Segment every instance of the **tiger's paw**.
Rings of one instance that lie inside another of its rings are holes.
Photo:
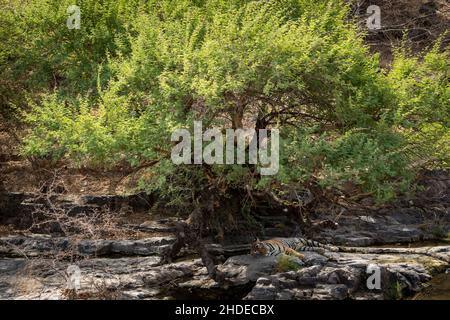
[[[305,257],[304,255],[292,249],[291,249],[286,253],[288,254],[296,257],[303,260]]]

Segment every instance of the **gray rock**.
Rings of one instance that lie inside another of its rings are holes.
[[[126,256],[137,255],[146,256],[159,254],[175,241],[174,236],[154,237],[145,239],[129,240],[70,240],[66,238],[52,238],[48,236],[38,235],[31,235],[26,237],[22,236],[13,236],[0,238],[0,253],[11,256],[43,256],[56,255],[62,252],[92,256],[121,255]]]
[[[358,246],[365,246],[377,244],[408,243],[419,241],[426,239],[431,240],[439,240],[439,234],[450,231],[450,208],[444,208],[441,204],[426,209],[416,208],[413,203],[407,202],[404,206],[394,210],[390,209],[382,209],[362,214],[356,214],[352,212],[347,213],[340,216],[338,222],[340,227],[336,229],[326,229],[320,230],[317,234],[317,240],[331,241],[337,245]],[[327,219],[333,219],[333,217],[324,215],[320,217],[320,220]],[[436,232],[436,230],[441,230],[441,232]],[[449,189],[446,189],[447,194]]]
[[[168,222],[164,220],[165,221],[153,221],[149,220],[151,221],[146,221],[141,224],[137,227],[135,228],[137,229],[148,232],[155,232],[172,233],[176,231],[176,227],[174,226],[172,221]]]
[[[113,259],[97,258],[79,261],[77,265],[81,272],[80,280],[81,287],[78,293],[87,296],[91,295],[93,297],[110,292],[118,292],[117,296],[126,299],[144,299],[158,298],[167,284],[178,279],[194,276],[203,272],[204,268],[200,260],[192,260],[159,266],[160,258],[156,257],[132,257],[128,258]],[[0,299],[66,299],[64,292],[67,287],[67,281],[64,274],[69,264],[68,262],[42,259],[35,260],[17,259],[0,259]]]
[[[328,262],[329,258],[327,258],[327,257],[314,252],[305,252],[303,253],[305,257],[303,260],[304,264],[308,266],[319,265],[324,265]]]
[[[220,256],[229,257],[248,254],[250,251],[250,245],[248,244],[236,245],[230,245],[224,246],[217,244],[208,244],[210,245],[206,245],[206,247],[209,253],[215,256]]]
[[[24,259],[17,259],[3,258],[5,259],[0,259],[0,275],[12,274],[16,274],[19,269],[23,268],[25,262]]]
[[[311,300],[342,300],[348,297],[348,289],[345,285],[341,284],[319,284],[313,291],[313,293],[311,297]]]
[[[361,253],[347,253],[339,252],[327,253],[327,258],[321,261],[326,263],[316,264],[294,271],[263,276],[257,280],[256,285],[246,297],[246,299],[343,299],[351,298],[360,299],[400,298],[404,294],[409,294],[420,291],[432,277],[433,270],[441,270],[450,264],[447,260],[450,256],[450,246],[437,248],[361,248]],[[379,266],[381,286],[380,290],[369,289],[366,283],[367,278],[373,273],[366,273],[369,265]]]
[[[244,255],[230,257],[224,264],[219,266],[218,268],[226,277],[231,282],[236,285],[241,285],[249,282],[250,281],[255,281],[262,276],[271,274],[275,268],[277,264],[277,257],[273,256],[264,257],[260,256]]]

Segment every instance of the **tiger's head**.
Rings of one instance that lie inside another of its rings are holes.
[[[259,255],[265,256],[267,254],[268,250],[264,243],[262,242],[257,238],[256,239],[252,244],[250,253],[254,256]]]

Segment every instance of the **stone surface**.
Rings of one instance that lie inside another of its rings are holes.
[[[132,258],[108,259],[92,259],[78,262],[77,265],[80,270],[80,287],[76,294],[82,296],[95,298],[103,294],[117,292],[121,293],[114,298],[128,299],[163,298],[166,285],[181,278],[193,276],[203,268],[201,261],[197,259],[159,266],[160,261],[159,257],[134,257]],[[66,271],[69,264],[65,262],[45,259],[32,261],[20,258],[13,259],[0,259],[0,299],[66,299],[68,295],[65,294],[68,284]]]
[[[0,299],[64,299],[71,298],[94,299],[280,299],[312,300],[322,299],[397,299],[417,293],[437,274],[443,274],[450,269],[450,245],[416,248],[398,247],[391,244],[418,242],[437,239],[450,230],[450,180],[437,175],[434,183],[427,185],[417,198],[397,201],[393,206],[376,208],[370,200],[363,201],[367,207],[348,210],[337,216],[329,213],[316,214],[313,225],[320,226],[314,233],[314,240],[353,247],[344,252],[306,252],[303,260],[295,271],[279,272],[276,257],[255,257],[249,255],[249,234],[242,233],[226,238],[223,245],[207,244],[207,251],[218,258],[218,269],[225,278],[225,282],[220,284],[211,279],[201,261],[195,256],[188,256],[185,249],[182,255],[187,260],[161,265],[160,253],[174,242],[173,236],[154,237],[145,239],[93,240],[81,239],[77,241],[43,235],[12,236],[0,238]],[[97,208],[105,207],[113,211],[128,209],[145,211],[153,199],[143,195],[130,196],[87,196],[76,199],[60,199],[61,205],[65,206],[72,214],[89,212]],[[0,202],[0,223],[27,226],[30,222],[30,212],[43,203],[37,203],[33,194],[4,193]],[[276,216],[262,215],[257,217],[264,229],[266,238],[298,234],[298,227],[285,214]],[[177,217],[126,225],[130,229],[159,234],[173,233]],[[67,257],[73,258],[81,272],[80,287],[75,296],[68,290]],[[367,272],[369,266],[376,266],[380,272],[381,289],[368,289],[367,281],[371,274]],[[327,228],[323,221],[338,222],[337,228]],[[381,248],[366,247],[383,244]]]
[[[437,270],[445,270],[449,264],[450,252],[450,246],[445,247],[408,249],[393,248],[391,254],[387,248],[383,248],[384,253],[371,254],[367,253],[327,253],[327,260],[323,259],[320,263],[310,257],[311,253],[306,253],[305,267],[300,270],[275,274],[268,274],[259,278],[254,287],[244,299],[313,299],[378,299],[383,298],[387,299],[400,298],[405,294],[410,294],[420,291]],[[367,273],[369,265],[373,265],[379,268],[380,272],[381,286],[380,290],[370,290],[367,285],[367,279],[372,273]]]
[[[276,266],[277,262],[277,258],[273,256],[263,257],[257,257],[250,255],[241,255],[239,256],[231,257],[222,265],[220,265],[218,269],[225,274],[228,280],[235,285],[239,285],[247,283],[250,281],[256,281],[260,277],[264,275],[271,274],[274,270]]]
[[[12,236],[0,238],[0,254],[8,256],[45,256],[59,254],[63,252],[84,255],[104,256],[109,255],[124,255],[128,256],[139,255],[143,256],[159,254],[176,240],[173,236],[158,237],[154,237],[146,239],[128,240],[71,240],[64,238],[55,238],[45,235],[31,235],[29,236]]]
[[[128,256],[129,252],[142,253],[141,242],[130,241],[120,241],[116,249],[109,243],[107,247],[109,253],[119,254],[119,257],[108,256],[102,257],[88,256],[76,263],[81,272],[80,283],[81,287],[76,296],[88,299],[104,298],[117,299],[214,298],[277,299],[297,299],[301,300],[330,299],[377,299],[398,298],[420,291],[436,272],[443,272],[450,267],[450,246],[423,248],[359,248],[361,252],[327,252],[323,253],[305,252],[305,259],[297,271],[277,272],[277,257],[265,257],[246,255],[233,256],[217,268],[226,276],[226,285],[222,285],[209,278],[207,272],[200,259],[192,259],[169,264],[160,265],[160,256]],[[69,263],[55,257],[42,255],[26,258],[13,256],[7,257],[3,254],[0,258],[0,299],[68,299],[67,284],[67,269]],[[29,253],[38,252],[48,252],[51,248],[48,237],[38,236],[32,240],[15,238],[15,244]],[[369,275],[366,270],[370,264],[380,267],[381,285],[380,290],[369,290],[366,282]],[[163,245],[167,239],[155,238],[147,243]],[[98,243],[82,246],[85,252],[90,247],[100,248]]]
[[[53,238],[43,235],[5,237],[0,239],[0,299],[59,299],[74,298],[67,291],[67,268],[70,264],[62,258],[74,247],[79,255],[76,261],[81,273],[80,282],[81,287],[76,296],[86,299],[107,298],[111,299],[216,298],[275,299],[298,299],[302,300],[329,299],[386,299],[397,298],[419,292],[436,272],[445,272],[450,266],[450,246],[407,248],[348,248],[348,252],[305,252],[305,257],[298,266],[298,271],[278,272],[277,257],[266,257],[247,255],[237,255],[229,258],[217,268],[225,276],[226,284],[219,284],[210,278],[200,259],[191,259],[170,264],[160,265],[159,251],[174,241],[172,237],[159,237],[137,240],[82,240],[74,244],[63,238]],[[368,268],[371,264],[380,269],[381,290],[371,290],[367,288]],[[209,248],[223,253],[224,248]]]
[[[367,216],[349,215],[344,215],[339,218],[339,228],[321,230],[317,235],[317,239],[322,241],[329,242],[340,245],[357,246],[365,246],[378,244],[408,243],[426,240],[437,240],[440,233],[444,234],[450,232],[450,221],[446,219],[444,213],[441,213],[440,219],[436,219],[436,215],[424,213],[418,209],[414,210],[400,210],[388,215],[384,214],[375,214],[367,218]]]

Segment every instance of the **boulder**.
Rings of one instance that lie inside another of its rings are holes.
[[[225,276],[228,280],[235,285],[241,285],[252,281],[252,282],[256,281],[259,277],[270,274],[273,272],[277,264],[277,257],[273,256],[264,257],[262,256],[240,255],[229,258],[224,264],[219,266],[218,268]]]

